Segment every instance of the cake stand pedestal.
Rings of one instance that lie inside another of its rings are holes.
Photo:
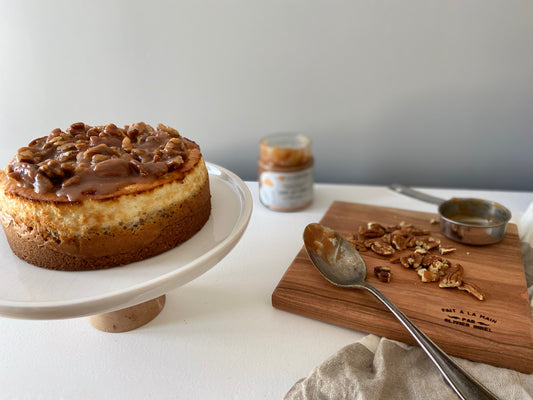
[[[146,324],[155,318],[163,309],[165,302],[165,295],[139,304],[116,311],[90,316],[88,321],[97,329],[106,332],[115,333],[126,332],[140,327]]]

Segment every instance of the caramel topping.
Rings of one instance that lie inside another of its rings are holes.
[[[279,134],[263,139],[260,144],[260,159],[262,162],[282,167],[295,167],[310,164],[312,157],[309,139],[302,135],[297,135]]]
[[[88,196],[100,196],[113,193],[118,189],[131,184],[149,182],[181,168],[189,156],[189,146],[194,143],[182,137],[175,129],[159,124],[156,129],[142,122],[119,128],[113,124],[102,126],[90,126],[80,122],[71,125],[66,131],[56,128],[46,137],[35,139],[26,146],[18,150],[17,154],[6,168],[7,176],[17,187],[31,189],[38,194],[54,193],[59,197],[65,196],[71,201],[76,201]]]

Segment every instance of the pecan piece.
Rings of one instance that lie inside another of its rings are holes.
[[[111,158],[99,162],[92,168],[97,175],[105,177],[124,177],[129,175],[130,169],[129,162],[126,160],[115,158]]]
[[[391,281],[391,268],[389,267],[381,266],[378,266],[374,267],[374,273],[376,276],[381,282],[388,283]]]
[[[125,136],[122,141],[122,147],[125,151],[130,152],[132,151],[133,147],[130,137],[126,136]]]
[[[84,141],[78,141],[75,146],[78,151],[83,152],[89,148],[89,146],[88,142]]]
[[[434,238],[430,236],[430,237],[427,238],[423,240],[416,240],[415,242],[417,246],[425,249],[429,251],[439,246],[440,244],[440,240]]]
[[[22,162],[34,164],[36,163],[36,155],[31,149],[27,147],[22,147],[24,148],[19,149],[17,153],[16,158],[17,162]]]
[[[101,134],[101,129],[98,127],[92,127],[86,131],[86,136],[90,138],[92,136],[99,136],[100,132]]]
[[[439,253],[442,255],[450,253],[456,250],[456,248],[452,247],[445,247],[441,245],[439,245]]]
[[[366,239],[373,238],[377,238],[382,236],[386,233],[384,229],[380,229],[377,225],[377,223],[375,227],[373,224],[375,223],[370,223],[369,222],[368,227],[360,226],[359,229],[359,233],[362,237]]]
[[[408,246],[410,236],[402,234],[400,230],[391,234],[391,244],[398,250],[405,250]]]
[[[111,159],[111,157],[110,155],[100,154],[94,154],[91,159],[91,163],[93,164],[97,164],[107,160]]]
[[[448,260],[444,258],[437,255],[436,255],[427,254],[423,257],[421,265],[425,267],[429,267],[432,265],[439,266],[445,264],[449,265],[449,264]]]
[[[421,279],[421,281],[426,283],[429,282],[435,282],[439,281],[440,277],[440,273],[423,268],[419,268],[417,272]]]
[[[169,139],[165,146],[165,150],[169,151],[172,150],[183,150],[184,148],[184,144],[181,139],[180,139],[176,137],[173,137]]]
[[[410,232],[411,235],[416,236],[425,236],[430,234],[430,231],[426,229],[422,229],[413,227]]]
[[[76,143],[72,141],[68,142],[67,142],[59,146],[58,145],[57,151],[62,153],[63,152],[67,152],[67,151],[76,149]]]
[[[411,268],[418,269],[420,266],[422,262],[423,258],[421,254],[415,253],[411,253],[411,254],[401,257],[400,258],[400,262],[403,267],[407,268]]]
[[[37,173],[35,177],[35,180],[33,185],[36,193],[45,193],[50,192],[53,188],[53,184],[49,178],[43,174],[41,173]]]
[[[407,243],[407,248],[413,248],[417,246],[416,241],[417,243],[418,238],[415,236],[410,236]]]
[[[77,156],[78,152],[75,150],[70,150],[61,153],[57,155],[57,160],[62,163],[64,162],[71,161],[75,160]]]
[[[482,293],[481,289],[471,283],[463,282],[460,286],[456,287],[460,290],[466,291],[467,292],[475,297],[479,300],[482,301],[485,299],[485,295]]]
[[[70,125],[69,131],[76,130],[85,130],[85,124],[82,122],[77,122]]]
[[[162,176],[168,172],[168,166],[163,162],[155,162],[151,163],[145,163],[141,164],[140,169],[140,174],[141,176],[152,175],[157,177]]]
[[[115,153],[111,147],[104,143],[100,143],[100,144],[94,146],[85,151],[83,155],[86,158],[90,159],[93,155],[97,154],[108,155],[112,155]]]
[[[440,256],[427,254],[423,257],[421,265],[426,268],[430,271],[443,276],[450,265],[450,262],[446,259]]]
[[[111,123],[107,125],[106,125],[104,129],[104,131],[106,134],[115,136],[122,137],[124,134],[121,129],[118,128],[115,124]]]
[[[144,122],[140,122],[138,123],[134,123],[128,127],[127,131],[127,135],[133,140],[136,140],[139,135],[143,134],[147,127],[147,126]]]
[[[51,179],[65,176],[65,173],[61,167],[61,164],[56,160],[48,160],[44,162],[39,166],[38,172],[43,174],[49,178]]]
[[[362,251],[367,251],[367,247],[365,246],[364,242],[360,241],[354,234],[351,234],[346,237],[346,238],[356,249],[357,250],[361,252]]]
[[[419,254],[424,255],[428,254],[428,250],[425,249],[420,247],[418,247],[414,250],[414,254],[415,253]]]
[[[62,183],[62,187],[65,188],[74,185],[79,184],[81,181],[81,177],[78,175],[73,175],[73,176],[67,179]]]
[[[439,287],[443,288],[456,287],[461,286],[463,282],[463,278],[464,270],[461,264],[456,264],[451,268],[449,269],[439,283]]]
[[[52,140],[53,139],[60,136],[61,130],[60,128],[56,128],[51,131],[46,140],[46,142],[51,142]]]
[[[164,131],[172,135],[177,137],[179,136],[179,132],[173,128],[160,123],[159,123],[157,127],[158,130]]]
[[[388,234],[385,234],[380,238],[378,240],[389,245],[391,245],[392,244],[391,235],[387,233]]]
[[[388,256],[393,255],[395,251],[393,247],[389,244],[383,241],[380,240],[374,241],[371,246],[371,250],[375,252],[375,253],[379,255]]]

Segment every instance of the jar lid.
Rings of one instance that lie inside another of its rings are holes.
[[[307,136],[296,133],[279,133],[267,136],[262,139],[260,145],[260,159],[265,162],[281,166],[291,167],[307,163],[312,158],[311,147],[311,141]]]

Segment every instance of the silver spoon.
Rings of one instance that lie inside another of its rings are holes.
[[[351,244],[335,231],[320,224],[312,223],[305,228],[303,236],[305,247],[312,262],[321,274],[331,283],[339,287],[361,289],[367,290],[383,303],[399,320],[407,329],[437,367],[447,382],[461,399],[468,400],[499,399],[473,377],[459,366],[418,328],[413,322],[384,295],[374,287],[365,281],[366,273],[366,264],[358,252]]]

